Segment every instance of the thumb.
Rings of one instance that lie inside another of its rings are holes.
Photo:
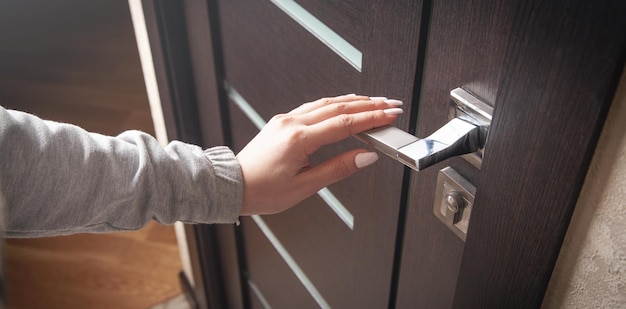
[[[367,152],[367,150],[361,149],[346,152],[322,163],[301,174],[303,184],[313,190],[312,194],[324,187],[343,179],[347,178],[361,169],[374,163],[378,160],[378,154],[375,152]]]

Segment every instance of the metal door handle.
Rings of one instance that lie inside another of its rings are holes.
[[[360,133],[355,136],[360,140],[371,145],[378,150],[417,171],[421,170],[451,157],[473,153],[475,154],[467,159],[479,168],[483,151],[487,138],[493,108],[475,97],[461,88],[451,90],[452,101],[455,103],[450,114],[451,120],[441,128],[426,138],[420,139],[400,129],[390,126],[378,128]]]

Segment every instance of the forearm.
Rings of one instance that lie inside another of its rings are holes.
[[[196,146],[174,142],[163,148],[149,135],[136,131],[126,132],[115,138],[87,132],[75,126],[43,121],[31,115],[0,109],[0,174],[7,207],[7,236],[24,237],[55,235],[82,232],[101,232],[142,228],[151,218],[163,223],[179,221],[194,223],[224,223],[236,221],[242,204],[243,188],[241,172],[237,161],[231,151],[223,146],[204,151]]]

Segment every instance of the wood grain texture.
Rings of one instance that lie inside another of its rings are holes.
[[[539,308],[583,181],[601,128],[623,66],[626,35],[622,30],[626,28],[626,3],[619,1],[606,1],[590,3],[585,1],[529,1],[520,7],[514,21],[517,36],[509,42],[505,64],[504,78],[499,90],[492,131],[479,182],[480,190],[477,194],[460,273],[454,305],[460,308],[488,306],[512,308]]]
[[[358,76],[356,71],[271,3],[253,3],[239,4],[235,1],[220,2],[226,74],[227,81],[266,119],[278,113],[287,112],[302,103],[324,96],[352,92],[358,87]],[[350,231],[319,197],[313,197],[292,211],[277,215],[265,217],[267,223],[330,304],[339,307],[346,307],[352,301],[345,295],[352,295],[353,285],[347,284],[355,271],[351,258],[352,242],[345,240],[350,238]],[[272,283],[276,278],[267,276],[268,269],[281,269],[275,264],[286,266],[280,257],[276,255],[277,260],[269,260],[265,251],[259,251],[256,244],[263,236],[250,220],[241,223],[245,234],[247,275],[266,296],[272,305],[296,306],[307,300],[312,301],[305,289],[304,296],[295,292],[303,289],[301,283],[296,280],[287,285],[294,293]],[[258,131],[237,108],[231,105],[231,129],[234,151],[241,149]],[[317,162],[338,153],[339,149],[326,149],[313,159]],[[351,201],[349,190],[338,197],[343,201]],[[293,274],[286,273],[286,278],[292,278]]]
[[[417,123],[418,136],[423,137],[431,134],[447,122],[450,105],[450,89],[462,87],[493,106],[503,74],[502,64],[513,25],[512,21],[517,9],[513,3],[470,1],[452,4],[444,1],[434,1],[430,17],[422,85],[420,85],[419,116]],[[421,306],[435,308],[448,308],[452,305],[454,292],[463,255],[464,243],[433,214],[433,209],[438,171],[449,165],[473,183],[477,183],[479,171],[461,159],[451,159],[413,175],[408,206],[404,248],[398,294],[398,307]]]
[[[130,129],[137,129],[154,134],[127,1],[92,1],[88,3],[65,0],[52,2],[30,0],[26,1],[0,3],[0,76],[0,103],[7,107],[24,110],[44,118],[76,124],[90,131],[114,135]],[[97,235],[85,234],[53,238],[7,240],[6,252],[6,275],[10,308],[147,308],[181,293],[177,276],[181,266],[173,228],[152,223],[140,231]]]
[[[418,136],[427,136],[446,122],[449,90],[461,86],[497,108],[486,151],[487,156],[498,164],[498,168],[483,168],[480,174],[461,160],[454,159],[417,174],[412,183],[413,196],[410,202],[398,301],[399,307],[415,306],[436,307],[535,307],[539,305],[566,227],[586,169],[586,156],[593,148],[595,131],[602,123],[602,114],[611,95],[611,86],[624,40],[621,36],[608,37],[620,27],[615,24],[621,14],[616,3],[595,5],[593,9],[569,2],[550,6],[527,2],[467,1],[462,5],[436,1],[432,11],[418,125]],[[433,195],[437,170],[447,165],[452,166],[478,185],[478,195],[470,224],[470,235],[465,246],[432,215]],[[575,112],[579,107],[584,113]]]
[[[405,197],[403,187],[405,167],[395,160],[381,155],[381,159],[368,175],[359,175],[355,181],[357,185],[371,190],[353,214],[362,221],[355,228],[356,238],[360,240],[355,251],[354,260],[359,270],[355,275],[355,282],[361,283],[353,297],[353,308],[381,308],[395,305],[396,291],[395,292],[397,254],[400,254],[397,242],[401,232],[398,228],[403,212]],[[364,30],[363,67],[361,82],[362,91],[370,95],[380,95],[404,101],[404,115],[398,119],[394,125],[404,130],[409,130],[411,115],[416,112],[417,103],[414,86],[416,81],[422,12],[424,1],[369,1],[366,10],[366,26]]]
[[[356,270],[352,257],[355,240],[352,232],[319,196],[314,196],[304,201],[294,208],[286,212],[269,216],[262,216],[267,224],[329,303],[335,307],[345,307],[350,305],[352,300],[344,296],[352,290],[351,279]],[[247,225],[256,224],[249,220],[242,222],[242,227],[246,232],[246,262],[250,279],[262,289],[269,299],[274,299],[279,296],[270,294],[280,290],[273,288],[267,291],[267,278],[257,276],[273,265],[268,265],[266,259],[262,255],[267,252],[257,252],[253,244],[264,235],[251,236],[259,229]],[[232,127],[233,139],[233,149],[238,150],[246,144],[259,130],[234,106],[231,110],[231,122],[238,124]],[[287,299],[291,299],[293,304],[299,303],[298,299],[283,294],[280,304],[288,304]],[[353,199],[345,193],[338,196],[341,201],[350,203]],[[332,187],[330,188],[336,193],[342,193]],[[299,281],[294,284],[301,285]]]
[[[372,21],[362,35],[369,45],[364,47],[364,74],[359,74],[279,10],[269,3],[241,4],[231,1],[220,2],[226,78],[263,117],[268,119],[275,114],[288,111],[302,102],[324,96],[352,92],[358,92],[373,95],[387,95],[410,102],[415,73],[419,27],[420,4],[408,3],[391,5],[380,2],[369,4],[366,16]],[[382,158],[378,165],[361,172],[358,176],[329,187],[355,216],[355,232],[349,232],[325,204],[315,197],[286,213],[267,217],[267,222],[332,306],[345,307],[385,307],[392,296],[390,292],[403,167],[389,159]],[[238,111],[232,109],[231,120],[235,150],[241,147],[257,132]],[[321,150],[314,156],[313,161],[318,162],[346,150],[364,146],[353,139]],[[250,274],[266,267],[258,261],[258,253],[246,249]],[[261,286],[270,278],[254,277],[254,281]],[[408,116],[398,123],[408,124]]]
[[[366,24],[365,22],[367,2],[355,0],[347,1],[335,0],[329,1],[297,0],[297,2],[313,15],[359,50],[362,50],[364,28]]]
[[[9,290],[9,308],[145,308],[161,302],[181,293],[177,278],[177,274],[182,268],[172,227],[164,226],[153,223],[140,231],[102,235],[82,234],[62,237],[34,239],[11,239],[7,241],[6,260],[7,269],[6,273]]]
[[[262,232],[252,220],[251,218],[247,217],[242,219],[242,228],[245,241],[248,260],[254,264],[249,269],[247,275],[252,282],[257,285],[262,294],[272,307],[279,308],[319,308],[319,306],[311,296]],[[255,294],[251,290],[251,295]]]
[[[226,79],[266,120],[279,113],[287,112],[305,102],[317,99],[321,97],[339,95],[356,91],[359,85],[359,76],[357,71],[272,3],[268,1],[250,3],[245,1],[219,1],[224,62]]]
[[[622,69],[624,5],[616,1],[595,3],[557,1],[547,4],[540,1],[467,1],[462,4],[436,1],[422,13],[423,3],[378,1],[367,3],[362,44],[364,55],[362,76],[345,64],[269,2],[253,3],[218,1],[224,61],[224,76],[250,103],[265,119],[320,96],[351,92],[394,97],[405,101],[409,117],[399,118],[398,127],[412,129],[419,113],[418,136],[427,136],[446,122],[450,89],[462,86],[496,107],[496,115],[481,174],[461,159],[452,159],[438,166],[451,165],[480,187],[466,245],[461,242],[431,214],[437,166],[413,176],[411,188],[402,189],[403,168],[387,157],[358,176],[331,187],[356,217],[352,248],[337,249],[345,235],[338,236],[321,249],[312,231],[325,229],[336,218],[324,216],[319,209],[298,209],[267,220],[308,272],[323,274],[315,279],[324,288],[335,286],[320,279],[329,266],[338,267],[352,260],[353,284],[343,290],[351,299],[332,302],[350,307],[383,307],[394,304],[393,256],[400,253],[395,237],[403,202],[409,197],[397,307],[538,307],[588,162],[608,102],[615,68]],[[243,225],[250,276],[276,303],[290,305],[285,293],[296,302],[307,298],[289,272],[250,221],[245,219]],[[234,149],[240,149],[256,131],[236,109],[229,116]],[[316,162],[342,150],[363,145],[349,141],[315,156]],[[323,262],[339,252],[336,263],[315,265],[316,253]],[[422,27],[420,16],[430,16],[429,32]],[[299,207],[326,207],[310,199]],[[427,42],[420,35],[429,35],[428,49],[418,44]],[[299,1],[312,11],[319,11],[306,1]],[[281,276],[291,283],[282,288]],[[327,231],[336,236],[335,227],[331,225]],[[324,230],[319,239],[329,239]]]
[[[363,64],[367,74],[361,75],[277,8],[270,3],[240,4],[235,1],[222,1],[220,7],[225,63],[225,75],[230,84],[267,120],[276,113],[285,112],[308,100],[341,93],[358,92],[373,95],[388,95],[410,102],[412,91],[417,42],[419,6],[414,4],[407,9],[406,3],[388,7],[381,3],[368,9],[373,19],[367,33],[370,46],[363,49],[368,62]],[[266,221],[330,304],[339,307],[385,307],[389,302],[398,214],[403,167],[389,159],[382,158],[377,165],[360,172],[359,176],[335,184],[329,188],[355,216],[355,231],[349,231],[318,197],[313,197],[289,212],[266,217]],[[240,149],[257,131],[234,107],[230,115],[235,149]],[[247,262],[251,279],[261,287],[266,287],[264,281],[273,279],[257,276],[266,266],[260,253],[251,251],[246,239]],[[321,149],[311,160],[319,162],[346,150],[364,146],[352,138],[342,143]],[[381,8],[390,9],[384,14],[378,14]],[[399,57],[394,52],[402,50],[403,56]],[[249,228],[245,221],[242,228]]]

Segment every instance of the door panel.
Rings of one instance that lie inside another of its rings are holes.
[[[362,51],[362,45],[366,2],[357,0],[341,1],[326,1],[304,0],[298,0],[297,3],[299,4],[329,27],[338,33],[341,37],[345,39],[358,49]]]
[[[307,291],[300,283],[298,279],[277,252],[275,248],[259,229],[257,225],[249,218],[242,219],[243,230],[243,235],[246,240],[246,252],[249,261],[253,262],[252,267],[248,267],[248,272],[249,280],[255,284],[257,289],[250,292],[258,298],[264,298],[272,307],[281,308],[297,307],[298,308],[319,308],[315,301]],[[289,290],[289,294],[284,292]],[[255,280],[257,278],[262,280]]]
[[[530,1],[520,8],[513,25],[520,27],[518,36],[514,42],[510,42],[504,65],[504,78],[499,86],[490,150],[486,155],[478,186],[485,188],[476,197],[477,208],[467,241],[455,297],[455,306],[470,304],[478,306],[484,305],[486,295],[490,295],[490,304],[505,307],[536,307],[540,306],[593,152],[624,63],[626,36],[626,3],[622,1],[589,2],[585,1],[562,1],[556,2]],[[469,265],[488,265],[479,270]]]
[[[299,206],[281,214],[269,216],[262,216],[265,223],[293,258],[323,296],[326,302],[336,307],[342,307],[350,305],[345,296],[352,285],[349,279],[355,270],[352,262],[352,244],[354,240],[352,231],[327,205],[319,196],[314,196],[302,202]],[[254,247],[254,243],[259,239],[266,238],[257,227],[245,233],[244,242],[246,246],[247,268],[249,272],[249,279],[257,284],[259,288],[264,294],[281,293],[284,289],[278,289],[264,290],[265,277],[254,274],[272,269],[273,265],[269,265],[266,261]],[[258,131],[240,110],[233,104],[231,111],[231,121],[238,124],[234,133],[233,149],[237,151],[244,146]],[[244,231],[250,225],[257,225],[251,220],[244,220],[242,224]],[[331,192],[342,192],[331,186]],[[340,195],[339,200],[347,200]],[[284,268],[286,262],[281,261]],[[274,264],[279,262],[272,260]]]
[[[517,2],[497,3],[490,1],[467,1],[452,5],[445,1],[435,1],[431,12],[419,112],[418,136],[428,136],[448,121],[450,102],[450,90],[460,86],[471,93],[493,107],[503,75],[503,64],[511,34],[512,22],[517,11]],[[413,174],[408,205],[405,242],[398,294],[398,307],[403,308],[419,304],[431,308],[448,308],[452,306],[454,292],[463,255],[464,242],[459,238],[433,214],[438,171],[449,165],[475,185],[481,172],[463,159],[455,158]],[[489,145],[485,151],[490,151]]]
[[[396,233],[404,227],[398,225],[403,215],[406,192],[401,184],[393,185],[397,182],[404,182],[405,169],[396,161],[381,154],[381,158],[374,167],[355,177],[354,192],[364,192],[362,202],[354,212],[355,218],[361,219],[355,226],[355,236],[359,241],[355,245],[355,261],[358,270],[354,280],[358,285],[354,296],[352,308],[375,308],[394,307],[397,269],[396,253],[401,240]],[[367,2],[363,52],[363,68],[361,76],[361,88],[363,93],[371,95],[382,95],[403,100],[405,113],[394,125],[410,132],[410,125],[416,114],[416,98],[419,90],[414,87],[421,77],[420,66],[420,37],[423,24],[423,6],[427,6],[427,1],[382,1]]]
[[[302,27],[269,1],[224,1],[219,4],[223,38],[224,59],[226,70],[226,79],[244,98],[250,102],[261,116],[267,120],[275,114],[287,112],[302,103],[324,96],[354,92],[359,82],[358,72]]]
[[[616,63],[624,36],[611,44],[607,34],[617,31],[618,14],[601,5],[568,1],[547,3],[540,1],[469,1],[462,4],[435,1],[432,11],[420,107],[419,131],[424,137],[446,122],[449,88],[462,87],[496,108],[481,170],[474,169],[461,159],[450,160],[413,176],[398,296],[399,307],[422,306],[436,308],[461,307],[531,308],[540,304],[588,163],[586,157],[595,144],[595,131],[603,121],[601,115],[609,102]],[[477,186],[477,195],[472,212],[466,245],[433,216],[434,191],[438,169],[450,165]],[[609,49],[612,56],[600,60]]]
[[[385,93],[404,100],[409,111],[415,72],[410,64],[415,63],[416,51],[400,59],[389,53],[388,48],[411,50],[404,44],[392,40],[398,38],[387,34],[395,32],[380,26],[403,17],[376,14],[378,21],[369,28],[367,37],[362,32],[359,36],[373,45],[363,49],[369,52],[363,56],[371,64],[361,68],[369,74],[362,74],[314,36],[269,1],[252,3],[241,1],[219,1],[226,81],[256,113],[266,120],[274,114],[288,111],[301,103],[326,96],[352,92],[371,94]],[[387,158],[383,158],[376,166],[360,172],[359,176],[330,186],[329,190],[353,216],[353,229],[336,215],[322,198],[314,196],[292,210],[279,214],[261,218],[326,302],[332,307],[344,308],[364,306],[385,307],[392,296],[391,287],[403,168]],[[251,228],[255,220],[242,220],[248,277],[270,301],[290,291],[283,289],[268,289],[268,278],[256,274],[269,267],[252,247],[257,239],[265,237],[257,228]],[[234,150],[240,149],[252,136],[250,121],[232,100],[229,106]],[[350,149],[363,148],[363,144],[353,138],[340,144],[323,148],[311,158],[314,164]],[[417,37],[417,15],[407,15],[414,20],[404,22],[409,32],[395,34],[410,42]],[[365,77],[375,72],[379,75],[375,81]],[[410,60],[400,65],[396,62],[403,58]],[[400,67],[399,71],[384,70]],[[372,12],[382,7],[371,7]],[[364,10],[356,6],[353,10]]]

